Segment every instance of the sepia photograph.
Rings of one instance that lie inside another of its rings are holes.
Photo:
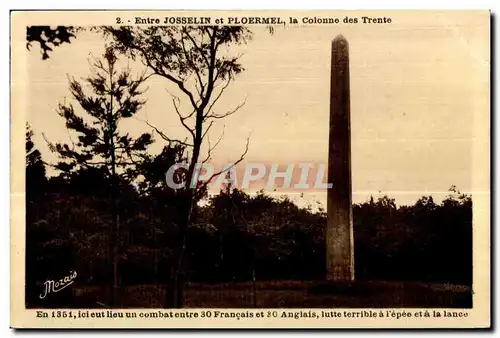
[[[339,318],[350,320],[379,317],[402,321],[411,316],[414,326],[420,320],[449,320],[448,327],[473,317],[489,324],[490,78],[490,13],[486,11],[385,11],[232,12],[216,11],[100,12],[12,12],[12,159],[12,271],[20,297],[15,300],[18,311],[33,311],[32,320],[129,318],[122,310],[152,309],[137,316],[143,319],[188,318],[220,319],[317,320],[332,327]]]

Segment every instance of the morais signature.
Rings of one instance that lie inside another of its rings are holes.
[[[71,270],[69,275],[63,278],[58,281],[50,280],[45,281],[44,285],[45,285],[44,293],[40,295],[40,299],[44,299],[49,293],[53,293],[58,292],[62,290],[73,283],[77,275],[76,271]]]

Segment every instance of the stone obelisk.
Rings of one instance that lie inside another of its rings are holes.
[[[328,280],[354,280],[354,253],[353,230],[351,171],[350,106],[349,55],[348,42],[342,35],[338,35],[332,42],[331,67],[330,112],[329,146],[328,165],[328,182],[332,186],[328,188],[327,203],[326,258]]]

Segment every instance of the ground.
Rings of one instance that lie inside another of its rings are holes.
[[[470,287],[458,285],[442,284],[411,283],[407,282],[357,281],[353,283],[297,281],[272,281],[272,282],[212,284],[188,284],[185,296],[185,307],[192,308],[369,308],[397,307],[414,308],[432,307],[449,308],[472,308],[472,292]],[[165,287],[157,285],[137,285],[123,287],[121,299],[123,308],[161,308],[165,293]],[[107,307],[106,302],[109,291],[97,286],[75,287],[73,293],[72,307],[101,308]]]

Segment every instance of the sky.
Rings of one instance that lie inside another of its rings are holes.
[[[214,166],[221,166],[238,158],[245,148],[246,138],[250,137],[249,149],[244,161],[279,165],[282,170],[288,165],[309,162],[317,166],[327,163],[329,107],[331,41],[340,33],[350,42],[352,173],[353,202],[362,202],[373,196],[390,195],[399,204],[410,204],[423,195],[432,195],[438,202],[447,195],[449,186],[455,185],[463,192],[474,194],[489,190],[489,178],[472,178],[477,143],[488,141],[490,135],[478,135],[475,125],[489,113],[489,26],[484,17],[458,12],[445,14],[416,15],[400,13],[392,18],[393,23],[386,25],[330,25],[277,27],[272,35],[263,27],[251,27],[254,34],[252,41],[229,52],[242,54],[241,61],[245,70],[229,88],[217,107],[221,112],[230,110],[245,100],[245,105],[234,115],[218,122],[211,131],[213,141],[224,131],[224,136],[213,159]],[[95,33],[83,32],[71,43],[55,48],[48,60],[42,60],[36,45],[24,52],[29,76],[25,79],[27,118],[35,133],[35,142],[45,160],[53,163],[57,158],[48,151],[42,133],[51,141],[68,141],[69,137],[62,118],[55,112],[59,103],[70,100],[67,76],[84,77],[89,74],[88,58],[102,56],[105,41]],[[134,134],[151,131],[141,120],[146,119],[170,136],[187,137],[173,109],[167,90],[175,93],[176,88],[162,78],[153,77],[148,81],[147,103],[137,117],[124,122],[121,128]],[[319,202],[326,206],[326,191],[322,189],[297,190],[280,188],[266,189],[267,180],[262,180],[250,186],[249,193],[263,188],[273,194],[287,194],[300,205]],[[131,63],[133,71],[139,73],[144,69],[140,64]],[[241,164],[237,170],[240,182],[244,170]],[[158,142],[155,151],[163,145],[157,136]]]

